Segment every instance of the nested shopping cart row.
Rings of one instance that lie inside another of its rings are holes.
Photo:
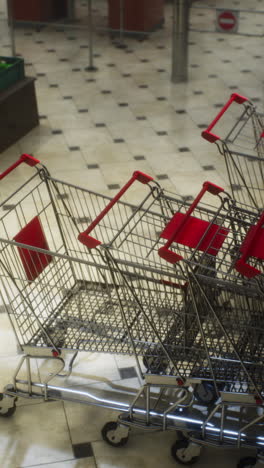
[[[29,362],[32,357],[55,359],[63,362],[62,353],[66,350],[134,355],[141,375],[146,380],[130,406],[94,398],[96,404],[122,410],[124,414],[120,421],[122,427],[138,426],[192,430],[192,438],[199,449],[202,440],[206,443],[261,447],[258,432],[263,418],[259,416],[257,406],[263,407],[264,328],[263,323],[263,249],[262,234],[263,214],[257,210],[233,200],[223,189],[207,181],[193,202],[187,203],[180,197],[166,191],[149,176],[137,171],[113,199],[53,178],[37,160],[24,154],[18,162],[2,174],[2,178],[23,161],[35,167],[33,175],[1,204],[0,229],[1,255],[0,261],[1,295],[19,344],[24,354],[14,378],[12,388],[8,387],[2,396],[2,405],[6,415],[13,414],[16,396],[55,398],[75,400],[80,392],[50,385],[48,378],[44,384],[32,381]],[[136,205],[123,201],[133,183],[142,189],[142,201]],[[103,431],[103,437],[114,444],[112,434],[118,425],[111,422]],[[28,371],[28,381],[18,379],[20,367],[26,362]],[[244,416],[244,408],[253,408],[254,415]],[[82,402],[91,399],[91,393],[82,393]],[[231,415],[234,404],[238,409],[238,419]],[[204,407],[197,417],[197,402]],[[236,423],[229,429],[229,419]],[[121,437],[121,446],[126,438]]]
[[[257,240],[260,220],[258,214],[235,202],[218,186],[207,182],[193,203],[189,204],[166,192],[149,177],[139,172],[135,173],[130,180],[114,199],[109,198],[52,178],[44,167],[40,167],[32,178],[7,202],[11,208],[5,212],[1,220],[2,259],[1,264],[4,291],[13,312],[10,316],[20,344],[26,349],[44,347],[57,354],[61,348],[67,349],[130,354],[143,358],[143,371],[179,376],[184,380],[190,377],[217,382],[241,383],[241,389],[263,392],[257,374],[261,366],[262,349],[258,364],[247,369],[241,364],[245,359],[254,360],[254,353],[250,358],[249,345],[243,346],[247,332],[246,308],[250,312],[250,297],[254,303],[262,300],[262,244],[250,238],[253,227]],[[120,199],[133,182],[145,184],[146,193],[138,207],[124,202]],[[201,199],[207,194],[214,201],[214,205],[204,204]],[[220,359],[225,359],[228,364],[219,366]],[[241,307],[241,317],[234,314]],[[260,307],[256,307],[256,315],[260,316]],[[253,371],[254,379],[250,380]]]

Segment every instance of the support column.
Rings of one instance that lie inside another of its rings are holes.
[[[172,44],[172,66],[171,81],[174,83],[187,82],[188,78],[188,38],[189,8],[190,4],[189,0],[174,0],[173,7],[173,21]]]
[[[7,18],[9,29],[10,38],[11,44],[11,52],[13,57],[17,56],[16,55],[15,41],[14,24],[13,10],[12,6],[12,2],[11,0],[7,0]]]

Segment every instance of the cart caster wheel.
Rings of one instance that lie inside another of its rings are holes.
[[[257,462],[257,458],[255,457],[244,457],[243,459],[242,457],[237,465],[237,468],[251,468],[255,467]]]
[[[200,456],[201,447],[197,444],[192,443],[192,442],[187,439],[182,439],[184,440],[178,440],[172,445],[171,450],[171,454],[174,459],[179,463],[183,465],[190,465],[194,464],[199,460]]]
[[[165,357],[161,356],[153,355],[152,357],[151,353],[149,354],[144,356],[143,359],[143,364],[147,370],[148,371],[153,374],[164,374],[166,370],[168,365],[168,361]]]
[[[2,393],[0,393],[0,417],[10,417],[15,413],[16,409],[16,404],[14,400],[13,405],[14,406],[9,407],[1,406],[1,402],[4,398],[4,394]],[[10,398],[14,399],[11,397],[10,397]]]
[[[215,388],[213,384],[208,382],[203,382],[199,384],[198,384],[194,390],[194,395],[199,402],[203,404],[209,405],[214,403],[218,398],[218,396],[215,390]],[[219,386],[219,390],[222,390],[223,388]]]
[[[110,445],[115,447],[119,447],[123,446],[127,443],[129,436],[124,434],[126,433],[128,434],[128,428],[123,426],[121,426],[116,422],[110,421],[105,424],[101,432],[103,440],[104,440]]]

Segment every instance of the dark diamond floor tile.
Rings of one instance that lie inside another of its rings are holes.
[[[57,84],[50,84],[49,87],[52,88],[57,88],[60,86]]]
[[[128,103],[122,102],[117,104],[120,106],[118,107],[127,107],[128,105]]]
[[[113,140],[115,144],[116,143],[124,143],[125,141],[125,140],[121,138],[118,138]]]
[[[44,77],[47,75],[44,73],[37,73],[37,76],[40,77]]]
[[[80,45],[80,48],[85,49],[90,47],[87,45]]]
[[[203,91],[197,90],[198,91],[194,91],[195,96],[196,95],[200,95],[204,94]]]
[[[88,217],[87,217],[83,216],[85,217],[80,217],[76,219],[77,223],[82,224],[86,224],[91,223],[92,219]]]
[[[145,89],[148,88],[148,85],[144,84],[143,85],[139,85],[139,88]]]
[[[140,61],[143,63],[147,63],[150,61],[147,59],[141,59]]]
[[[181,152],[188,152],[191,150],[187,147],[181,147],[177,149]]]
[[[56,52],[56,50],[54,49],[47,49],[47,51],[45,52],[52,53]]]
[[[165,46],[163,45],[158,45],[157,48],[160,49],[165,49]]]
[[[208,125],[206,124],[200,124],[199,123],[198,128],[203,129],[208,127]]]
[[[72,98],[72,96],[63,96],[63,99],[66,100],[71,100]]]
[[[97,164],[88,164],[87,167],[89,169],[98,169],[99,167],[99,165]]]
[[[191,64],[190,67],[193,68],[197,68],[200,66],[197,64]]]
[[[167,132],[165,131],[157,131],[157,133],[156,131],[157,135],[162,136],[166,136],[167,134]]]
[[[104,123],[95,123],[95,127],[100,128],[106,127],[106,124]]]
[[[113,92],[110,90],[102,90],[101,93],[107,95],[105,94],[110,94]]]
[[[118,184],[110,184],[107,186],[109,190],[115,190],[120,189],[120,185]]]
[[[137,116],[136,119],[140,121],[143,121],[148,119],[144,116]]]
[[[73,68],[72,71],[74,72],[78,72],[82,70],[79,68]]]
[[[85,81],[89,83],[96,82],[96,79],[92,78],[88,79]]]
[[[64,133],[61,131],[63,130],[58,129],[54,129],[53,131],[52,129],[52,134],[57,135]]]
[[[126,78],[128,77],[131,77],[131,74],[130,73],[126,73],[121,75]]]
[[[10,211],[16,208],[16,205],[12,204],[4,204],[6,205],[2,205],[2,209],[5,211]]]
[[[88,109],[79,109],[78,112],[81,113],[88,113]]]
[[[175,111],[176,113],[181,114],[185,114],[186,112],[187,111],[183,109],[179,109]]]
[[[71,37],[67,37],[67,40],[71,41],[76,40],[76,37],[74,36],[69,36]]]
[[[72,447],[74,455],[75,458],[78,459],[92,457],[94,456],[92,445],[90,442],[86,442],[88,443],[73,444]]]
[[[160,175],[156,175],[156,178],[159,180],[165,180],[169,178],[167,174],[158,174]]]
[[[69,199],[69,195],[65,193],[58,193],[60,194],[56,194],[58,195],[56,196],[58,200],[60,200]]]
[[[215,170],[215,167],[212,165],[206,165],[201,167],[206,171],[211,170]]]
[[[157,72],[161,73],[167,71],[164,69],[159,68],[161,69],[157,69]]]
[[[78,146],[70,146],[69,149],[71,151],[79,151],[80,149],[80,147]]]
[[[133,157],[135,158],[133,159],[138,160],[145,160],[145,156],[141,155],[137,155]]]
[[[235,191],[241,191],[242,189],[241,185],[237,184],[232,184],[232,189]]]
[[[213,105],[215,106],[213,107],[217,108],[221,108],[225,105],[222,103],[217,103]]]
[[[114,67],[117,66],[113,63],[108,63],[107,66],[110,67]]]
[[[127,379],[137,377],[137,373],[135,368],[133,367],[128,367],[126,368],[119,368],[119,371],[121,379]]]
[[[59,59],[61,62],[67,62],[70,60],[67,58],[63,58]]]
[[[47,119],[47,116],[45,115],[39,115],[39,119]]]
[[[215,74],[211,74],[207,76],[210,78],[216,78],[219,76]]]
[[[157,97],[157,100],[162,101],[168,100],[167,99],[167,98],[162,96],[161,97]]]
[[[244,69],[240,71],[243,73],[251,73],[251,70],[247,69]]]

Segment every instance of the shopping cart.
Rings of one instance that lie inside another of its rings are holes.
[[[160,235],[160,243],[163,238],[163,245],[158,248],[159,255],[168,262],[175,265],[182,261],[193,267],[196,275],[203,276],[209,281],[214,277],[218,282],[235,284],[239,287],[250,286],[254,289],[262,287],[264,250],[263,245],[263,230],[264,212],[260,214],[249,206],[235,201],[220,187],[205,181],[201,190],[189,207],[183,206],[178,211],[175,205],[174,214]],[[205,194],[210,194],[215,203],[206,210],[199,209],[200,203]]]
[[[196,285],[180,266],[169,263],[157,254],[164,239],[161,235],[174,212],[190,208],[182,200],[164,191],[148,176],[137,171],[114,199],[109,198],[52,178],[39,161],[25,154],[18,161],[0,176],[1,180],[23,162],[35,167],[36,173],[1,204],[2,214],[0,224],[1,255],[0,260],[1,296],[23,355],[15,373],[12,384],[7,386],[1,396],[0,415],[9,417],[14,413],[16,397],[68,400],[114,409],[122,413],[118,423],[110,423],[103,428],[102,435],[111,445],[122,445],[127,441],[129,428],[134,426],[154,430],[168,429],[192,433],[191,458],[198,457],[201,445],[196,438],[202,436],[205,443],[262,447],[262,439],[257,436],[263,418],[256,413],[256,396],[260,400],[261,389],[257,393],[248,379],[247,393],[241,393],[239,405],[232,395],[228,400],[226,391],[221,393],[222,373],[209,375],[210,361],[204,357],[204,343],[201,338],[202,330],[197,311],[204,302],[204,296],[200,294],[201,305],[193,300]],[[69,373],[78,350],[133,355],[144,383],[130,403],[124,403],[89,391],[52,384],[51,380],[64,370],[64,353],[68,350],[74,352]],[[206,379],[213,384],[220,400],[216,411],[212,412],[205,399],[197,406],[197,393],[192,390]],[[31,361],[36,358],[42,360],[49,359],[61,367],[40,383],[32,379]],[[138,207],[121,201],[121,197],[136,180],[144,184],[147,193]],[[195,209],[199,215],[211,219],[213,209],[203,204]],[[181,459],[183,446],[179,449],[174,447],[174,455]],[[26,366],[27,379],[20,379],[20,372]],[[243,346],[248,349],[247,336],[243,336]],[[214,299],[210,296],[212,306],[220,292],[216,291]],[[234,405],[238,406],[237,417],[232,414]],[[204,320],[209,323],[213,315],[205,315]],[[201,268],[209,266],[207,261]]]
[[[202,136],[211,143],[216,143],[220,153],[224,156],[226,167],[233,198],[245,203],[249,204],[256,209],[261,211],[264,206],[264,170],[263,166],[264,156],[264,115],[258,112],[256,108],[250,100],[245,97],[238,94],[234,93],[205,131],[202,132]],[[212,133],[212,129],[216,126],[218,135]]]
[[[2,205],[7,208],[0,221],[2,251],[0,265],[1,269],[3,302],[10,304],[10,318],[20,346],[24,352],[31,354],[60,355],[62,349],[81,350],[135,355],[141,374],[147,372],[181,376],[183,363],[182,355],[186,359],[186,349],[190,348],[195,336],[193,325],[193,309],[182,269],[169,264],[158,255],[160,236],[173,210],[186,206],[182,200],[165,196],[163,192],[147,175],[137,172],[113,199],[56,180],[32,158],[25,155],[19,161],[36,165],[37,172]],[[146,193],[141,204],[137,207],[119,200],[137,179],[146,184]],[[84,232],[79,229],[89,222],[89,226]],[[2,178],[8,174],[9,170],[3,174]],[[141,355],[143,363],[138,361]]]

